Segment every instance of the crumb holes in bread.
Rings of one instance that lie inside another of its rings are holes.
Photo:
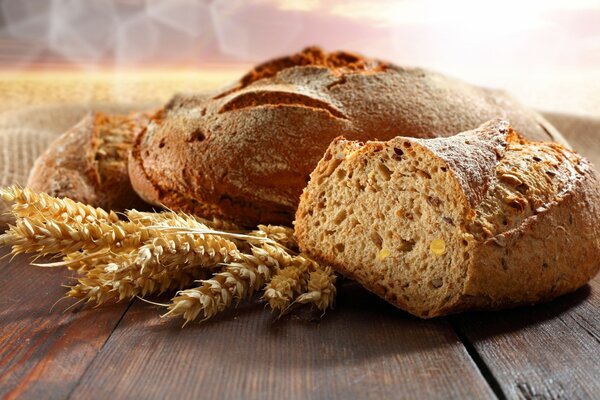
[[[379,233],[375,231],[372,231],[370,235],[370,237],[375,246],[381,249],[383,242],[383,240]]]
[[[162,138],[159,143],[158,147],[161,149],[165,146],[165,144],[166,138]]]
[[[418,175],[423,178],[427,179],[431,179],[431,175],[427,172],[422,170],[417,170],[417,175]]]
[[[443,285],[443,280],[440,278],[437,278],[433,279],[429,282],[431,286],[431,287],[436,289],[442,287]]]
[[[452,218],[444,216],[443,215],[442,220],[450,225],[454,226],[454,222],[453,222]]]
[[[404,155],[404,151],[402,149],[394,147],[393,152],[394,150],[394,154],[392,155],[392,159],[399,161],[401,160],[403,155]]]
[[[338,212],[333,221],[334,224],[340,224],[346,219],[347,215],[347,214],[346,210],[342,210]]]
[[[441,202],[442,201],[438,198],[434,196],[427,196],[426,199],[428,203],[432,206],[436,208],[440,206]]]
[[[338,180],[342,180],[346,177],[347,173],[347,171],[345,169],[341,168],[337,170],[336,175],[338,179]]]
[[[398,249],[403,252],[408,252],[412,251],[415,245],[415,241],[413,240],[409,240],[401,239],[400,242]]]
[[[334,245],[334,247],[336,251],[341,253],[344,252],[345,248],[345,245],[342,243],[338,243]]]
[[[389,181],[391,178],[392,171],[382,162],[381,162],[377,164],[376,163],[378,173],[385,181]]]
[[[206,134],[200,129],[196,129],[192,134],[192,139],[199,142],[204,141],[206,138]]]

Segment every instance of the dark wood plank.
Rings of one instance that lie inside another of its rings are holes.
[[[70,302],[65,301],[52,308],[52,305],[64,295],[66,290],[60,285],[68,280],[69,272],[30,266],[27,257],[19,256],[10,263],[7,259],[0,261],[1,272],[0,277],[0,398],[29,398],[62,399],[67,397],[77,383],[89,364],[106,341],[126,309],[127,304],[105,307],[101,310],[88,310],[63,312]],[[6,255],[6,249],[0,249],[0,256]]]
[[[474,347],[508,399],[600,399],[600,275],[591,284],[572,294],[564,296],[550,303],[500,312],[478,313],[465,314],[453,318],[452,323],[458,330]]]
[[[136,301],[92,364],[73,393],[76,398],[130,398],[159,399],[163,398],[208,399],[307,399],[464,398],[496,398],[446,320],[420,321],[403,313],[352,283],[346,283],[340,290],[337,309],[318,322],[299,309],[296,314],[274,322],[261,303],[244,306],[217,320],[181,328],[181,320],[159,319],[161,308]]]

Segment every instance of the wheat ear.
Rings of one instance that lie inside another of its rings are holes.
[[[241,262],[232,262],[223,267],[222,271],[214,275],[212,279],[203,280],[198,287],[181,291],[174,297],[165,316],[173,316],[182,315],[187,323],[196,319],[202,314],[203,320],[209,319],[231,306],[234,300],[240,301],[251,297],[254,292],[261,288],[271,275],[271,269],[255,257],[243,254]]]
[[[78,278],[78,284],[71,287],[68,296],[85,299],[89,302],[100,304],[108,301],[130,299],[138,295],[142,297],[153,294],[160,294],[166,291],[188,287],[193,284],[195,280],[206,277],[206,271],[201,269],[186,269],[166,270],[153,274],[142,274],[138,268],[132,268],[132,260],[123,255],[116,255],[112,262],[105,264],[99,264],[86,271],[84,276]]]
[[[259,236],[263,235],[266,237],[271,239],[285,247],[291,250],[297,250],[297,243],[294,236],[294,232],[292,228],[283,226],[271,225],[258,225],[258,230],[254,231],[253,234]]]
[[[24,217],[35,218],[42,215],[44,219],[48,219],[66,222],[72,220],[79,222],[93,222],[97,221],[114,222],[118,221],[117,215],[113,212],[107,212],[101,208],[97,208],[74,201],[68,198],[59,199],[43,193],[38,193],[26,188],[22,188],[15,186],[0,188],[0,198],[8,203],[13,203],[11,210],[15,217]]]
[[[335,299],[336,291],[335,283],[336,277],[331,267],[324,267],[311,272],[308,281],[308,290],[296,298],[295,303],[305,304],[309,303],[313,304],[324,313],[328,308],[332,308]]]
[[[65,222],[48,219],[42,220],[38,218],[20,217],[14,226],[0,236],[0,245],[12,245],[12,254],[27,253],[37,253],[41,255],[54,254],[67,254],[79,251],[86,251],[93,252],[111,249],[118,251],[125,248],[133,248],[138,247],[152,236],[157,236],[157,232],[130,222],[120,222],[111,223],[97,220],[93,223],[82,223],[74,221]]]

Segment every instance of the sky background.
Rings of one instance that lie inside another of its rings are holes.
[[[120,71],[146,69],[227,70],[232,69],[242,71],[254,64],[276,56],[293,53],[309,45],[319,45],[328,50],[345,49],[401,64],[429,68],[482,85],[507,88],[543,107],[545,96],[586,96],[586,92],[600,93],[600,0],[558,0],[536,1],[519,0],[489,1],[457,0],[450,1],[414,0],[36,0],[0,0],[0,70],[43,69],[53,70],[76,69],[82,71]],[[531,82],[538,89],[532,94],[523,86]]]
[[[32,65],[94,67],[164,66],[191,67],[208,65],[247,64],[295,51],[307,45],[317,44],[329,49],[347,49],[401,63],[451,69],[465,65],[504,67],[526,62],[529,67],[568,68],[582,66],[600,68],[600,0],[520,1],[508,0],[500,2],[461,0],[446,1],[380,0],[321,1],[317,0],[8,0],[0,0],[0,62],[5,67],[26,67]]]

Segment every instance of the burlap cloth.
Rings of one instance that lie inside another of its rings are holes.
[[[127,112],[133,109],[148,109],[147,104],[142,107],[131,105],[104,104],[70,105],[61,104],[49,106],[35,106],[6,111],[0,114],[0,186],[15,184],[24,185],[30,170],[35,160],[48,146],[52,140],[72,126],[86,114],[92,110],[111,112]],[[600,166],[600,119],[548,113],[543,115],[564,135],[574,148],[590,159],[595,165]],[[11,220],[4,203],[0,201],[0,231],[2,231]]]

